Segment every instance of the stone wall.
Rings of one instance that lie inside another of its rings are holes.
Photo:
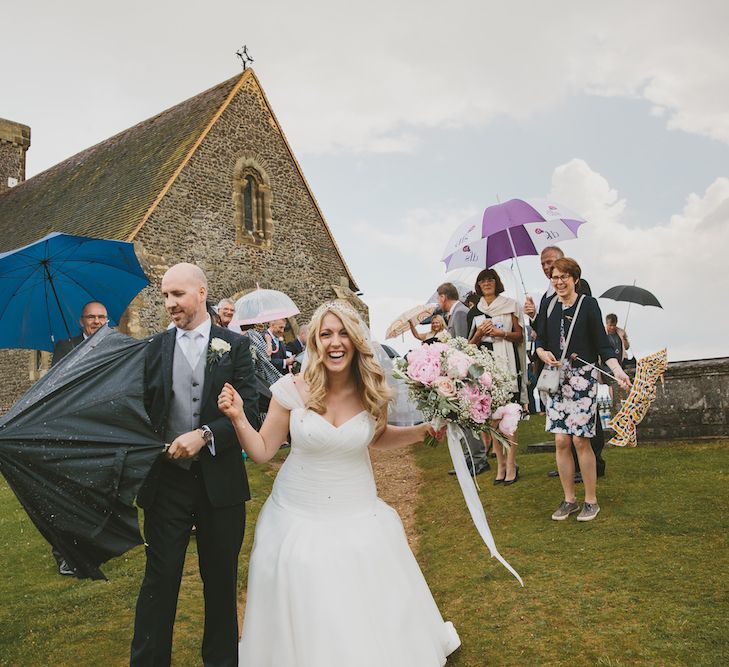
[[[336,297],[333,285],[346,287],[350,284],[348,273],[311,195],[254,79],[249,77],[220,117],[135,239],[146,272],[152,284],[142,292],[133,305],[136,312],[137,334],[152,333],[169,322],[159,292],[159,283],[166,268],[179,261],[188,261],[199,265],[208,276],[210,297],[214,301],[249,291],[259,283],[261,287],[281,290],[291,296],[302,312],[300,320],[304,322],[321,302]],[[265,171],[271,186],[273,227],[270,249],[238,242],[234,192],[234,168],[241,158],[250,158]],[[367,306],[355,300],[360,309]]]
[[[8,182],[9,177],[15,180],[19,183],[25,180],[25,154],[30,145],[30,127],[0,118],[0,195],[11,187]]]
[[[659,380],[657,387],[657,396],[645,418],[638,428],[639,441],[663,439],[692,439],[710,437],[729,437],[729,357],[686,361],[669,363],[664,379],[664,387]]]

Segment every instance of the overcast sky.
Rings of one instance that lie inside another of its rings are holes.
[[[525,2],[398,0],[277,2],[126,0],[121,3],[0,0],[0,16],[16,16],[14,28],[5,27],[0,45],[3,67],[0,116],[32,126],[28,177],[241,71],[233,52],[247,43],[259,78],[370,308],[373,333],[379,338],[397,312],[424,301],[447,276],[438,258],[452,230],[468,215],[513,197],[550,197],[582,214],[589,222],[562,249],[579,261],[597,296],[615,284],[637,284],[655,293],[665,309],[631,307],[628,329],[638,355],[667,346],[671,360],[727,355],[729,251],[729,4],[725,0],[614,2]],[[534,256],[520,260],[528,290],[538,296],[547,285]],[[600,306],[624,319],[627,305],[603,300]],[[514,291],[518,288],[508,264],[496,266]],[[415,345],[409,336],[395,343],[401,351]]]

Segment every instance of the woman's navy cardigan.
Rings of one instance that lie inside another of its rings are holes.
[[[574,353],[584,360],[593,364],[597,363],[599,355],[603,362],[616,356],[603,325],[601,312],[597,300],[590,296],[577,296],[583,299],[574,327],[566,355],[567,360]],[[559,348],[560,338],[560,322],[563,310],[561,302],[557,299],[542,331],[538,332],[535,349],[540,347],[553,353],[556,359],[560,359],[561,353]],[[569,323],[565,322],[565,338],[569,329]],[[543,305],[547,309],[549,300]]]

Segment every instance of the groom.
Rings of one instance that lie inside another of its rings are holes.
[[[205,618],[202,653],[205,667],[237,666],[238,632],[236,603],[238,558],[245,527],[245,503],[250,497],[241,449],[230,421],[217,410],[217,397],[226,381],[234,385],[243,398],[250,424],[259,425],[258,398],[248,339],[213,324],[206,310],[207,280],[202,270],[193,264],[175,264],[164,275],[161,288],[167,310],[175,326],[149,340],[145,358],[144,399],[151,423],[170,448],[157,460],[139,492],[137,502],[144,510],[144,529],[147,561],[144,579],[138,597],[130,663],[134,667],[170,666],[173,628],[185,555],[193,524],[196,528],[199,568],[204,587]]]

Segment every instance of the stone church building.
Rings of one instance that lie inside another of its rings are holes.
[[[346,298],[366,316],[366,306],[354,294],[359,290],[258,80],[251,69],[220,84],[78,154],[25,181],[25,155],[30,145],[30,127],[0,119],[0,253],[26,245],[54,231],[92,237],[131,241],[151,284],[137,296],[117,325],[120,330],[138,338],[164,329],[169,322],[159,290],[161,276],[172,265],[183,260],[199,265],[208,276],[210,298],[237,297],[258,285],[286,292],[300,307],[302,324],[322,301],[335,297]],[[0,413],[5,412],[48,366],[49,354],[26,350],[0,350]]]

